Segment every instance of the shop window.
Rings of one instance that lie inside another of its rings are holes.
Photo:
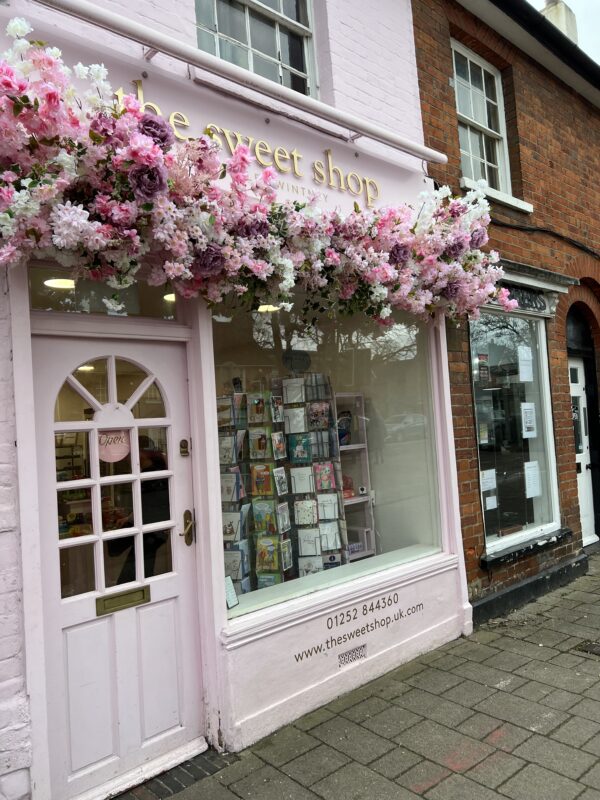
[[[383,329],[355,318],[323,319],[316,328],[306,324],[300,314],[276,312],[214,317],[214,336],[225,574],[232,580],[239,604],[230,612],[235,615],[402,562],[415,560],[440,551],[440,529],[429,352],[430,328],[399,312],[392,327]]]
[[[315,71],[310,69],[312,41],[309,0],[270,0],[238,2],[234,0],[196,0],[196,11],[198,42],[200,49],[304,94],[314,94],[314,82],[311,74]]]
[[[486,180],[490,188],[509,194],[511,193],[506,129],[501,79],[499,71],[476,55],[453,41],[454,83],[458,121],[462,176],[472,180]]]
[[[480,485],[488,549],[503,546],[511,535],[532,536],[558,526],[558,507],[544,320],[500,313],[484,313],[479,320],[471,323],[471,354],[480,473]]]

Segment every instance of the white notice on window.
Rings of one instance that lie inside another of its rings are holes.
[[[524,345],[520,345],[518,348],[519,376],[519,380],[522,382],[533,382],[533,360],[531,347]]]
[[[539,466],[538,461],[532,461],[524,464],[526,497],[531,498],[537,497],[541,495],[541,486]]]
[[[480,472],[480,476],[481,490],[482,492],[496,489],[496,473],[495,469],[488,469]]]
[[[537,438],[535,404],[533,403],[523,402],[525,403],[521,403],[522,427],[522,434],[523,438]]]
[[[225,579],[225,585],[226,603],[228,610],[238,605],[239,602],[231,576],[227,576]]]
[[[497,508],[497,495],[490,495],[492,496],[488,496],[485,500],[485,506],[486,510],[492,510]]]

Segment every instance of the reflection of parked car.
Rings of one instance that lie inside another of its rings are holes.
[[[416,440],[425,438],[427,421],[425,416],[421,414],[411,413],[406,413],[392,416],[385,421],[387,441],[399,441]]]

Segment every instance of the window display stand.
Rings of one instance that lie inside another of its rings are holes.
[[[375,533],[373,507],[373,493],[371,487],[368,454],[367,429],[365,412],[364,395],[360,393],[336,393],[335,398],[337,409],[339,444],[343,485],[343,503],[347,526],[348,548],[348,560],[353,561],[376,555]]]

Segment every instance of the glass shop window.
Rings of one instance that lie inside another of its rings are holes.
[[[543,320],[507,314],[484,313],[478,321],[471,323],[471,354],[480,472],[480,483],[487,544],[499,544],[510,535],[535,531],[556,521],[558,516],[555,483],[552,426],[549,408],[549,388]]]
[[[391,327],[382,329],[371,322],[349,318],[320,320],[317,328],[306,324],[300,315],[272,310],[230,317],[218,314],[213,319],[225,574],[232,580],[239,604],[230,611],[233,616],[375,570],[430,555],[440,550],[440,530],[427,327],[400,313]]]

